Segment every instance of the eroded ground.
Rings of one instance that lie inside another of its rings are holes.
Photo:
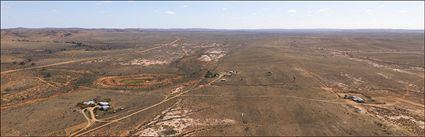
[[[166,32],[131,30],[38,29],[13,29],[1,31],[1,135],[8,136],[14,135],[95,136],[155,136],[159,135],[182,136],[199,135],[230,136],[253,135],[261,136],[272,135],[335,135],[349,135],[353,136],[366,135],[424,135],[424,32],[328,32],[324,33],[211,31],[175,32]],[[100,97],[109,99],[112,108],[105,111],[100,110],[98,105],[82,109],[75,105],[80,102]],[[357,103],[349,99],[344,99],[345,95],[354,95],[364,99],[366,103]]]

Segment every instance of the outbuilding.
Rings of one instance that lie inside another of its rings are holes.
[[[83,102],[84,105],[91,105],[95,104],[95,101],[91,100]]]
[[[100,110],[105,110],[105,111],[109,109],[111,107],[109,106],[100,106]]]
[[[352,98],[351,99],[356,102],[359,103],[364,103],[365,102],[364,99],[361,98],[357,96],[352,96]]]
[[[99,102],[97,103],[101,106],[109,106],[110,105],[109,102]]]

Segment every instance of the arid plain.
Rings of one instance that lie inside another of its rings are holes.
[[[154,136],[162,135],[176,136],[204,135],[223,136],[274,136],[295,135],[300,136],[349,135],[353,136],[368,135],[424,135],[424,32],[409,30],[205,30],[93,29],[1,29],[1,136],[41,135],[60,136]],[[355,100],[352,96],[363,99],[361,101]]]

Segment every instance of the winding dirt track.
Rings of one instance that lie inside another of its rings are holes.
[[[345,102],[338,101],[341,99],[331,99],[333,100],[325,99],[314,99],[301,97],[293,96],[283,95],[265,96],[258,95],[256,96],[243,96],[225,95],[182,95],[185,97],[232,97],[249,98],[290,98],[302,100],[313,101],[327,103],[340,104],[344,104]]]
[[[114,120],[110,120],[109,122],[105,124],[94,128],[78,134],[78,132],[71,134],[71,136],[81,136],[91,132],[109,125],[120,121],[124,119],[128,118],[134,115],[138,114],[142,112],[160,105],[171,100],[179,97],[186,93],[187,93],[194,90],[201,89],[201,88],[209,86],[216,81],[223,77],[222,73],[218,78],[215,79],[203,86],[198,86],[191,89],[189,89],[178,94],[172,97],[166,98],[163,100],[159,102],[148,107],[144,108],[132,113],[122,117]],[[203,79],[204,78],[200,79],[196,85],[198,85]]]
[[[7,74],[19,71],[33,69],[48,67],[61,65],[73,63],[85,61],[96,59],[97,58],[87,58],[83,59],[80,59],[68,61],[61,62],[50,64],[38,66],[31,67],[18,69],[9,70],[1,72],[1,75]]]
[[[60,62],[44,65],[25,68],[15,69],[4,71],[0,73],[2,75],[8,74],[20,71],[25,70],[35,69],[48,67],[62,65],[75,63],[92,60],[99,59],[107,57],[111,57],[109,56],[102,56],[104,57],[90,58],[86,58]],[[98,120],[96,119],[94,114],[93,112],[94,108],[88,110],[91,115],[91,119],[86,115],[84,111],[87,109],[84,109],[81,111],[88,122],[87,125],[78,131],[76,132],[79,132],[88,128],[96,122],[107,122],[109,121]],[[44,98],[31,100],[21,104],[12,106],[3,106],[2,105],[1,110],[10,108],[17,107],[36,102],[44,101],[49,99],[52,98],[59,96],[60,95],[55,95],[50,97]],[[142,53],[146,52],[163,47],[171,45],[181,40],[180,38],[175,38],[177,39],[169,43],[163,44],[159,46],[154,47],[150,48],[140,51],[135,51],[138,53]],[[40,81],[44,82],[50,86],[54,86],[49,83],[37,77]],[[67,136],[70,134],[70,131],[67,129],[65,129]],[[166,97],[163,101],[165,102],[168,101]],[[78,128],[81,125],[77,125]],[[123,54],[127,54],[129,53],[125,53]],[[88,88],[90,87],[85,87]]]
[[[2,75],[7,74],[24,70],[28,70],[33,69],[42,68],[54,66],[69,64],[92,60],[104,58],[104,57],[99,57],[95,58],[89,58],[77,59],[69,61],[66,61],[50,64],[38,66],[29,67],[27,68],[15,69],[4,71],[0,73]],[[171,42],[166,44],[162,44],[159,46],[154,47],[143,50],[137,53],[142,53],[147,52],[152,50],[157,49],[162,47],[171,45],[181,40],[178,37],[177,39]],[[109,57],[110,56],[105,56],[105,57]],[[123,54],[127,54],[129,53],[125,53]]]
[[[57,86],[50,83],[39,77],[36,77],[37,79],[46,84],[54,88],[57,88]]]
[[[151,48],[138,52],[138,53],[142,53],[150,51],[156,49],[161,48],[165,46],[169,46],[172,45],[177,42],[181,40],[182,39],[177,38],[175,41],[165,44],[155,47]]]
[[[81,112],[85,118],[87,121],[87,122],[86,126],[83,127],[76,131],[76,132],[80,132],[88,128],[96,122],[105,122],[101,120],[97,120],[95,115],[93,111],[95,111],[93,110],[100,107],[98,106],[94,106],[96,107],[90,107],[80,110],[80,114]],[[72,129],[75,127],[71,127],[66,129],[65,128],[66,136],[70,136],[70,132],[72,132]],[[85,111],[87,110],[89,113],[90,117],[86,115]],[[76,125],[79,126],[81,125]]]

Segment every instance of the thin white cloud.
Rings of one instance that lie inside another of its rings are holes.
[[[382,5],[380,5],[376,7],[380,8],[384,8],[386,6]]]
[[[254,13],[251,13],[251,15],[258,15],[260,13],[256,12],[252,12]]]
[[[175,15],[176,13],[172,11],[166,11],[163,13],[170,15]]]
[[[290,9],[288,10],[287,11],[287,12],[292,13],[296,13],[298,11],[294,9]]]
[[[323,9],[318,9],[317,12],[321,13],[330,11],[330,9],[328,8],[321,8]]]
[[[402,9],[404,10],[397,10],[398,13],[407,13],[409,11]]]
[[[372,12],[374,10],[370,9],[366,9],[363,11],[368,12]]]
[[[277,16],[275,15],[270,15],[270,14],[266,16],[269,18],[277,18]]]
[[[53,13],[57,13],[59,11],[56,9],[51,9],[50,11]]]
[[[112,1],[101,1],[104,3],[112,3]]]
[[[227,8],[221,8],[222,11],[227,11],[229,9]]]
[[[182,5],[178,7],[182,8],[188,8],[190,6],[184,5]]]

